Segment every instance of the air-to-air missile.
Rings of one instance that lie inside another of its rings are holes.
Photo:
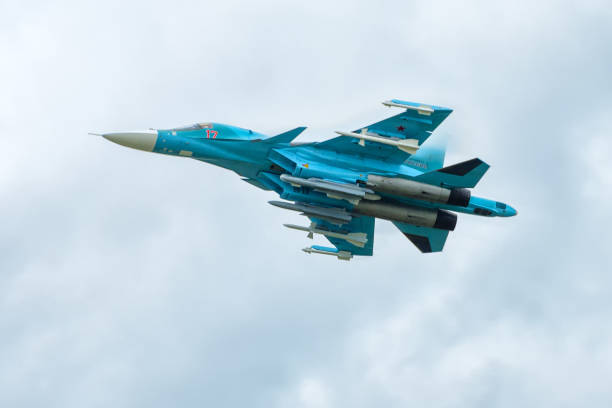
[[[344,260],[349,261],[353,256],[352,252],[346,251],[341,251],[335,248],[323,247],[324,246],[312,245],[314,246],[303,248],[302,251],[310,254],[314,253],[317,254],[321,254],[335,256],[340,260]]]
[[[365,141],[369,141],[388,145],[396,147],[401,150],[410,154],[414,154],[419,150],[418,139],[404,139],[382,136],[379,134],[369,134],[367,129],[363,129],[361,133],[340,131],[336,131],[336,133],[345,136],[359,139],[358,145],[365,146]]]
[[[361,232],[345,233],[335,232],[324,229],[317,228],[317,226],[315,223],[311,223],[310,227],[306,227],[293,224],[282,224],[288,228],[308,232],[308,237],[312,239],[314,234],[318,234],[333,238],[336,238],[344,240],[358,247],[362,247],[363,248],[368,241],[367,238],[367,234]]]
[[[301,212],[307,216],[311,216],[326,220],[334,224],[339,225],[349,223],[352,219],[352,215],[344,209],[329,207],[324,207],[307,204],[297,203],[293,203],[282,201],[269,201],[269,204],[281,208]]]

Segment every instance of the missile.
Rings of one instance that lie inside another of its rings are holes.
[[[288,228],[308,232],[308,237],[312,239],[312,234],[318,234],[334,238],[342,239],[356,246],[363,248],[368,241],[366,233],[351,233],[345,234],[326,230],[317,228],[316,224],[312,223],[309,227],[307,227],[291,224],[282,224]]]
[[[281,180],[295,186],[307,187],[319,191],[326,193],[328,197],[333,198],[344,199],[354,204],[355,204],[361,199],[376,200],[380,200],[380,196],[376,194],[373,190],[354,185],[329,181],[316,178],[311,178],[307,179],[298,177],[291,176],[287,174],[282,174],[280,177]]]
[[[384,101],[383,104],[384,105],[388,107],[397,107],[407,109],[416,110],[419,114],[428,116],[435,111],[432,107],[425,105],[413,106],[405,104],[398,103],[391,100],[387,101]]]
[[[268,201],[269,204],[285,209],[302,212],[305,215],[317,217],[338,225],[344,224],[350,222],[352,219],[352,215],[345,210],[340,208],[324,207],[317,206],[301,203],[294,203],[279,201]]]
[[[335,256],[340,260],[344,260],[349,261],[353,256],[353,254],[347,251],[338,251],[338,249],[319,246],[311,246],[313,247],[308,247],[301,249],[305,252],[311,254],[313,253],[318,254],[330,255]]]
[[[359,145],[365,146],[365,140],[378,143],[394,146],[401,150],[410,154],[415,154],[419,148],[418,139],[394,139],[377,135],[373,135],[367,134],[367,129],[363,129],[361,133],[350,132],[336,131],[337,134],[344,136],[360,139]]]

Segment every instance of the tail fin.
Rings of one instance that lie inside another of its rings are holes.
[[[406,164],[419,170],[431,171],[443,168],[446,148],[448,143],[449,135],[445,133],[436,133],[431,136],[424,145],[420,147],[418,151],[409,158],[405,163]]]
[[[271,144],[283,143],[287,144],[291,142],[307,128],[305,127],[297,127],[297,128],[263,140],[263,142]]]
[[[423,169],[432,170],[439,169],[444,165],[445,152],[445,148],[440,146],[423,146],[413,155],[407,160],[405,164],[423,171]]]
[[[478,158],[475,158],[470,160],[419,175],[414,179],[428,184],[450,187],[465,188],[473,188],[479,182],[490,166]]]

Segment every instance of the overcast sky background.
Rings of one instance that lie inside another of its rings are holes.
[[[612,14],[608,1],[552,2],[450,2],[264,1],[252,2],[134,1],[0,1],[0,8],[0,251],[0,407],[382,407],[608,407],[612,405],[612,274],[611,248],[612,157]],[[352,130],[395,113],[379,104],[390,97],[448,106],[456,109],[439,130],[452,135],[446,164],[478,156],[492,165],[475,194],[510,203],[520,212],[516,218],[495,220],[462,215],[442,254],[423,255],[388,222],[377,222],[374,257],[341,262],[332,257],[307,255],[299,250],[312,243],[303,234],[282,228],[282,222],[305,223],[305,218],[266,204],[276,195],[251,187],[230,172],[191,160],[144,153],[118,146],[86,132],[169,127],[200,121],[226,122],[272,135],[302,125],[310,127],[299,140],[324,140],[336,130]]]

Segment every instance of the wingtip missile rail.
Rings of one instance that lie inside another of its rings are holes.
[[[414,104],[415,105],[404,103],[399,103],[393,100],[383,101],[382,104],[388,107],[397,107],[407,109],[416,110],[419,114],[428,116],[432,114],[435,110],[430,106],[419,104],[420,105]]]

